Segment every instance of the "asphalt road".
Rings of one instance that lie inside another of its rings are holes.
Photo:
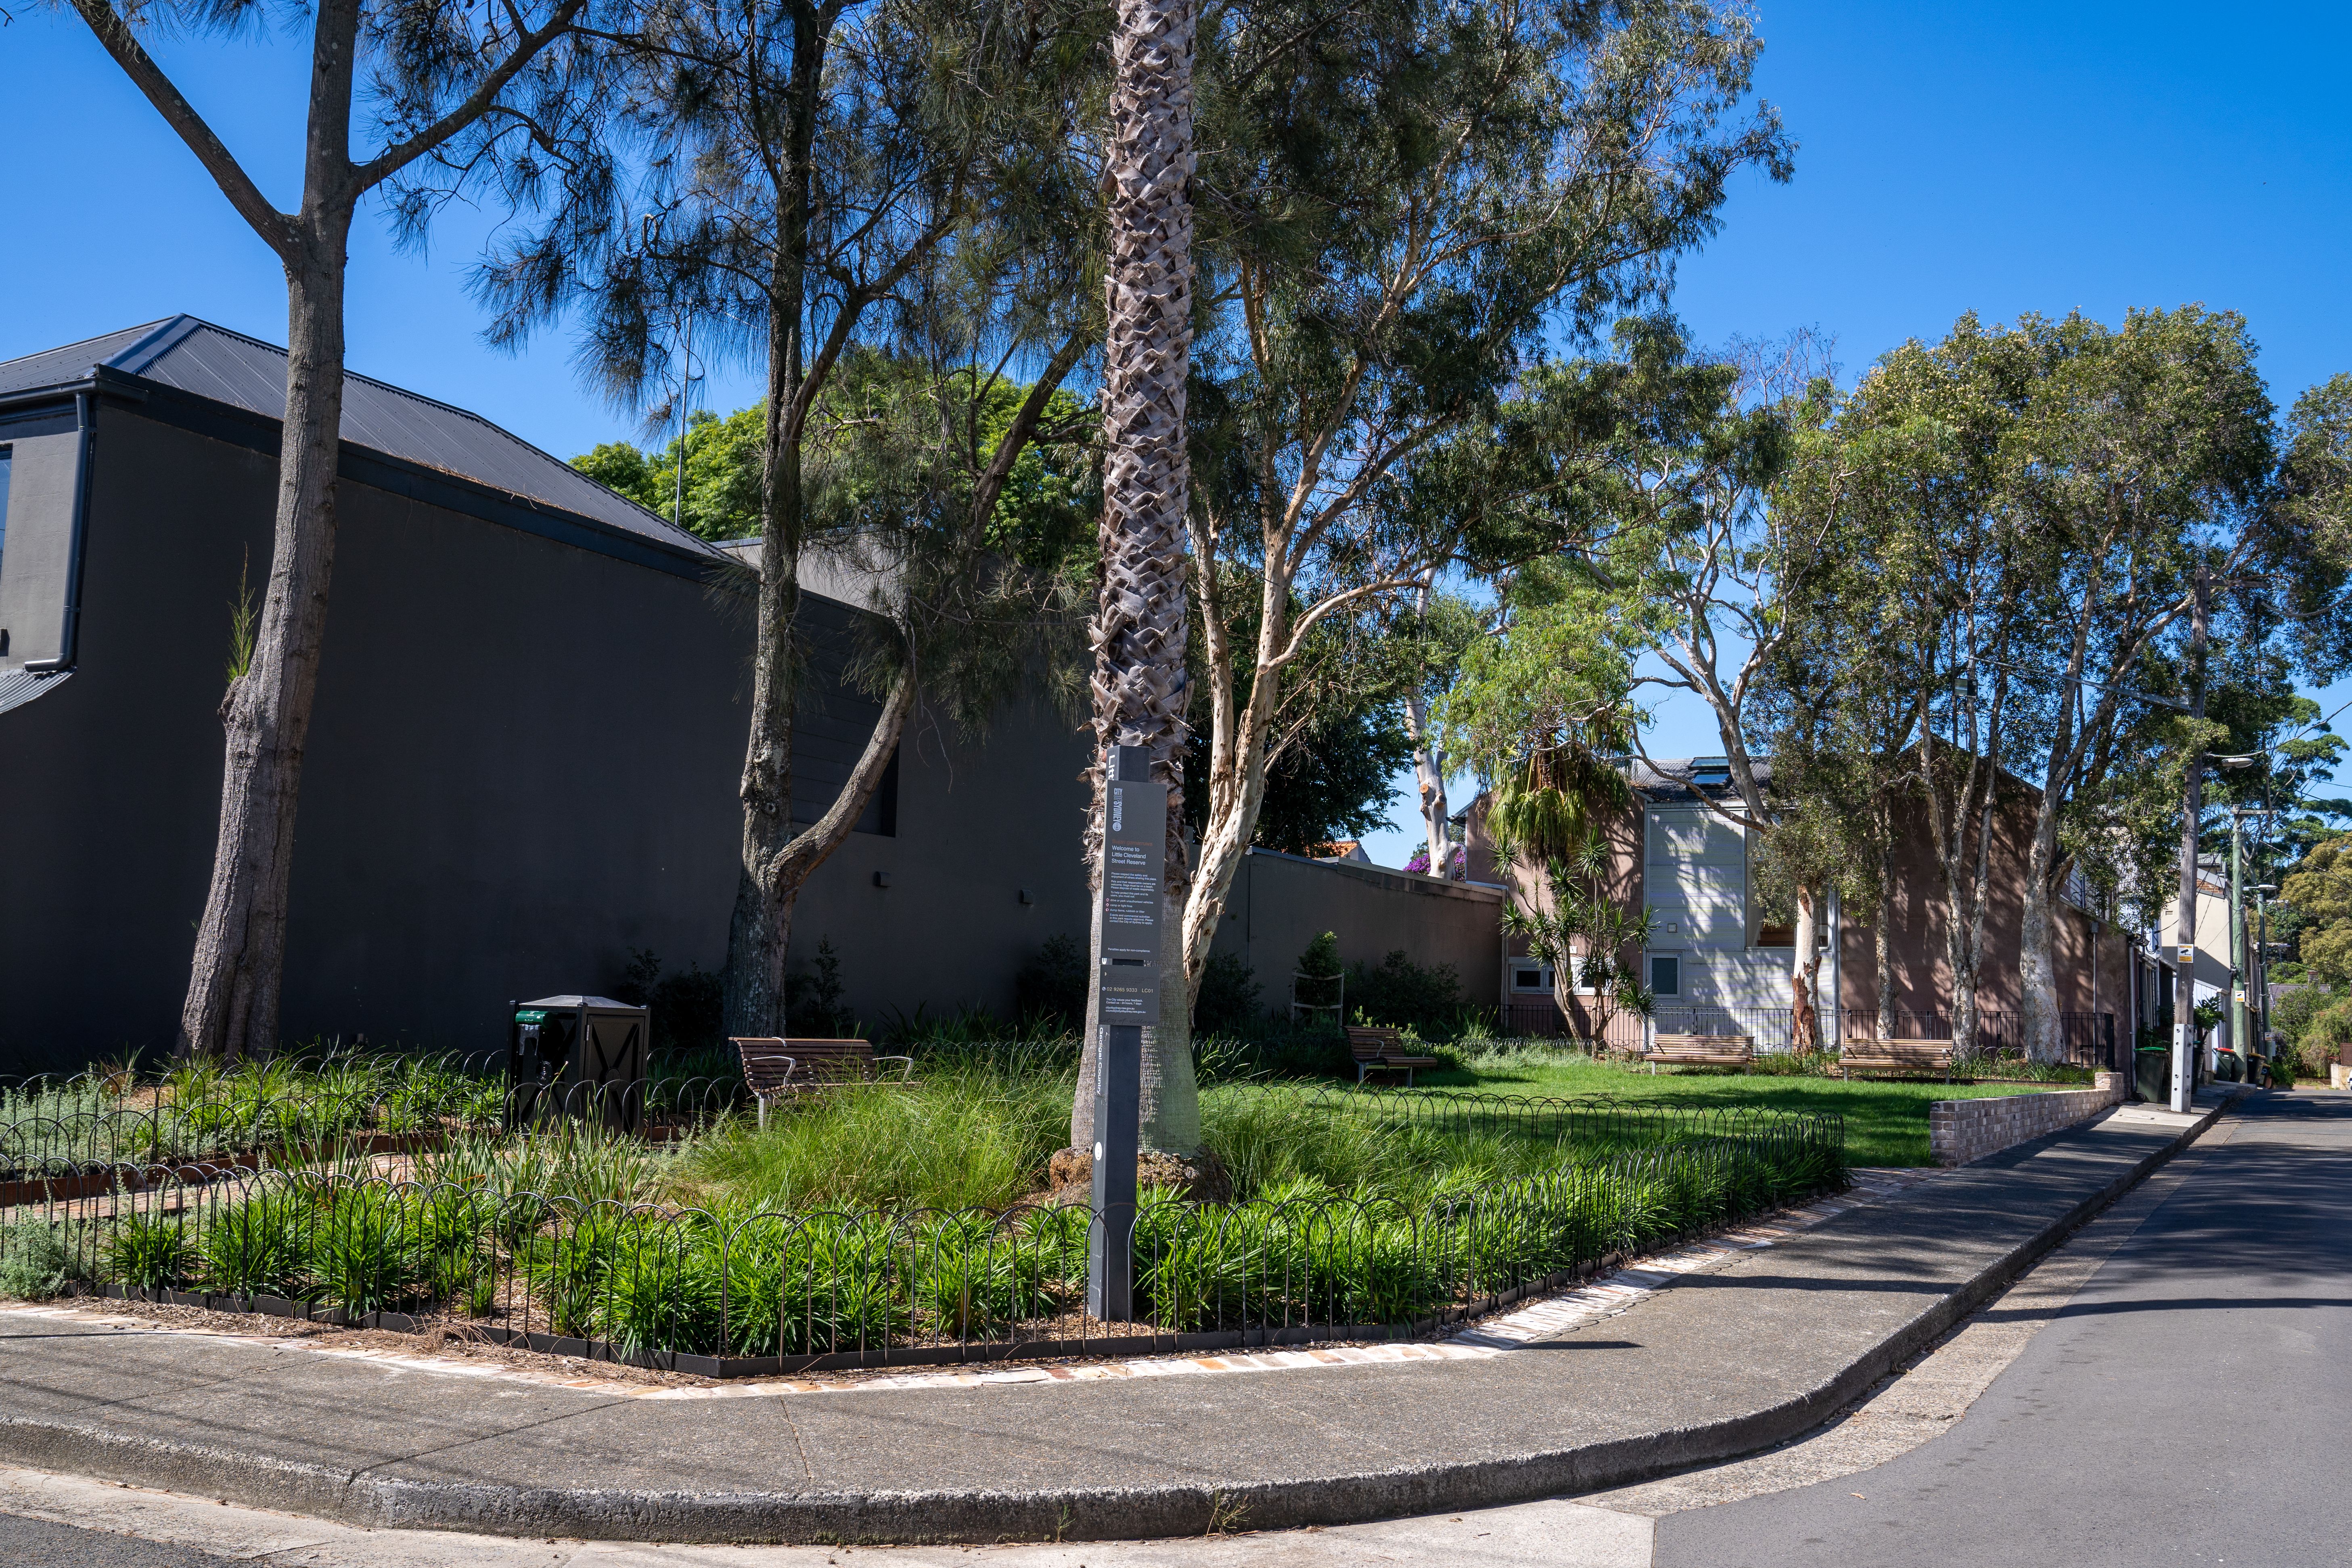
[[[108,1532],[88,1531],[0,1512],[0,1568],[237,1568],[232,1560],[179,1547]]]
[[[1660,1519],[1654,1549],[1657,1568],[2030,1568],[2235,1563],[2281,1568],[2352,1563],[2352,1096],[2253,1096],[2202,1162],[1944,1436],[1874,1468],[1816,1485]]]

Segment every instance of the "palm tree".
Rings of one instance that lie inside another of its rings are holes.
[[[1108,196],[1107,331],[1104,380],[1105,496],[1100,534],[1103,575],[1094,624],[1095,803],[1088,833],[1089,860],[1097,859],[1110,747],[1120,743],[1150,750],[1153,777],[1170,784],[1160,1026],[1145,1031],[1139,1139],[1144,1147],[1189,1153],[1200,1145],[1198,1094],[1191,1060],[1189,1000],[1181,947],[1181,914],[1190,879],[1181,841],[1181,746],[1187,692],[1186,519],[1190,479],[1184,432],[1192,296],[1192,72],[1196,13],[1192,0],[1117,0],[1105,189]],[[1073,1117],[1073,1147],[1091,1149],[1099,989],[1091,997]],[[1099,974],[1100,931],[1093,942]]]

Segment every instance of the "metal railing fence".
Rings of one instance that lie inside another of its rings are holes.
[[[1513,1037],[1570,1040],[1594,1049],[1630,1051],[1638,1047],[1649,1033],[1746,1035],[1759,1052],[1789,1051],[1795,1041],[1792,1010],[1786,1006],[1748,1006],[1659,1003],[1649,1018],[1621,1009],[1596,1028],[1590,1015],[1564,1014],[1555,1002],[1546,999],[1506,1002],[1500,1013],[1504,1034]],[[2068,1012],[2060,1014],[2061,1063],[2085,1068],[2114,1068],[2116,1064],[2115,1015],[2105,1012]],[[2023,1015],[2012,1010],[1980,1010],[1977,1016],[1977,1057],[1987,1058],[2023,1054]],[[1895,1010],[1893,1038],[1950,1038],[1953,1026],[1950,1014]],[[1876,1009],[1845,1009],[1841,1039],[1876,1037],[1881,1021]]]
[[[1301,1113],[1368,1117],[1389,1130],[1500,1130],[1556,1143],[1557,1162],[1540,1173],[1475,1189],[1441,1186],[1415,1200],[1290,1190],[1226,1205],[1148,1194],[1135,1222],[1137,1320],[1108,1325],[1083,1317],[1087,1254],[1102,1217],[1082,1207],[785,1213],[713,1211],[331,1171],[190,1163],[81,1168],[81,1194],[23,1204],[5,1214],[7,1245],[52,1260],[60,1288],[414,1329],[435,1323],[509,1344],[721,1376],[845,1366],[1425,1334],[1607,1260],[1840,1185],[1843,1126],[1838,1117],[1532,1100],[1471,1106],[1472,1096],[1297,1095]]]

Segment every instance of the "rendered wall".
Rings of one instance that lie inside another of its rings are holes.
[[[344,480],[337,561],[297,829],[282,1032],[290,1039],[341,1032],[467,1050],[499,1046],[507,998],[608,987],[634,949],[651,949],[673,968],[721,963],[735,888],[751,624],[704,584]],[[108,406],[100,418],[78,666],[73,680],[0,717],[0,1072],[74,1067],[99,1056],[170,1048],[210,871],[224,742],[217,714],[241,571],[257,598],[268,573],[275,458]],[[828,935],[841,956],[852,1004],[866,1016],[1010,1001],[1013,968],[1053,930],[1084,931],[1082,742],[1047,717],[1015,711],[977,747],[920,714],[901,752],[897,839],[856,833],[804,893],[793,935],[797,963]],[[854,720],[857,699],[841,693],[829,716]]]
[[[1501,890],[1380,868],[1310,859],[1253,848],[1239,866],[1212,952],[1241,953],[1261,985],[1260,1005],[1277,1012],[1287,1007],[1298,959],[1318,933],[1334,931],[1343,962],[1377,965],[1396,950],[1425,968],[1450,963],[1460,976],[1465,1001],[1483,1008],[1496,1004],[1499,984]]]

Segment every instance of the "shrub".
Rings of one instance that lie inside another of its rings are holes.
[[[2288,1043],[2299,1046],[2315,1016],[2338,1001],[2337,995],[2326,987],[2305,984],[2280,988],[2273,1008],[2272,1025]]]
[[[1464,1005],[1458,973],[1451,963],[1429,968],[1412,963],[1404,950],[1394,950],[1376,968],[1359,963],[1349,967],[1346,989],[1347,1004],[1351,1016],[1370,1024],[1409,1028],[1424,1039],[1449,1038],[1457,1027]]]
[[[1339,955],[1336,933],[1328,931],[1315,937],[1299,957],[1291,989],[1294,1018],[1298,1006],[1318,1009],[1307,1016],[1310,1022],[1320,1025],[1336,1025],[1342,1021],[1341,1010],[1346,999],[1346,972]]]
[[[1083,1027],[1089,984],[1088,955],[1079,943],[1065,933],[1048,938],[1015,977],[1016,1011],[1024,1018],[1048,1019],[1073,1032]]]
[[[839,959],[827,938],[820,938],[815,953],[805,970],[786,976],[785,1010],[788,1018],[795,1019],[794,1032],[805,1031],[810,1037],[856,1037],[859,1032],[859,1021],[846,1005]]]
[[[2342,1059],[2339,1053],[2347,1042],[2352,1042],[2352,994],[2328,998],[2325,1005],[2316,1008],[2304,1025],[2297,1037],[2296,1050],[2303,1068],[2314,1076],[2325,1078],[2328,1063]]]
[[[711,1049],[725,1045],[722,977],[693,963],[682,973],[665,973],[662,960],[650,950],[635,950],[620,978],[609,987],[614,999],[651,1009],[649,1048],[681,1053]]]
[[[0,1227],[0,1296],[23,1300],[43,1300],[59,1294],[68,1283],[89,1277],[78,1244],[81,1232],[81,1222],[56,1223],[31,1221]]]
[[[1258,1014],[1258,998],[1262,989],[1244,956],[1237,952],[1212,952],[1205,963],[1192,1019],[1195,1034],[1237,1036],[1248,1032]]]

